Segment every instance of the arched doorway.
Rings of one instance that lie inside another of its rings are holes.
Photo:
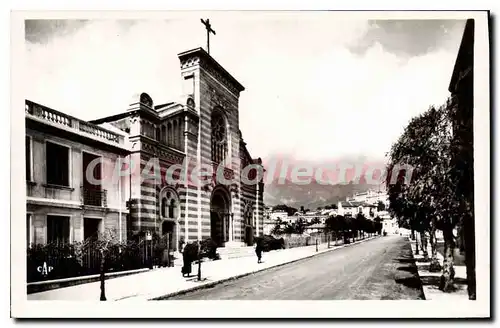
[[[161,228],[160,234],[164,242],[168,242],[168,246],[170,250],[178,251],[178,245],[179,233],[178,220],[180,213],[180,208],[179,199],[177,193],[172,188],[166,187],[160,193],[160,217],[161,223],[160,230]]]
[[[230,208],[230,199],[229,194],[225,188],[221,187],[216,187],[212,194],[210,206],[211,235],[211,239],[220,247],[223,247],[226,242],[232,238],[232,229]]]

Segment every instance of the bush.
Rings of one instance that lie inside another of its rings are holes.
[[[79,242],[71,244],[44,244],[33,245],[27,249],[27,281],[30,282],[65,278],[96,274],[100,273],[101,254],[98,246],[99,240],[90,239],[83,242]],[[116,272],[149,267],[152,259],[150,244],[146,244],[139,236],[133,236],[130,240],[124,243],[118,243],[109,245],[106,253],[105,272]],[[160,243],[153,245],[153,260],[158,263],[163,258],[162,249],[165,249]],[[43,275],[38,270],[45,262],[48,267],[54,268],[47,275]]]
[[[284,247],[284,240],[283,238],[277,239],[274,237],[269,235],[265,235],[261,237],[255,237],[255,239],[256,243],[260,243],[261,248],[262,247],[263,252],[268,252],[272,250],[283,249]]]
[[[68,244],[47,244],[45,245],[34,245],[27,250],[27,282],[65,278],[85,274],[85,270],[76,255],[75,248],[76,245]],[[43,266],[45,262],[47,268],[52,267],[52,269],[45,276],[37,269]]]
[[[217,244],[210,238],[206,239],[201,242],[201,254],[202,258],[205,257],[214,260],[220,259],[216,251],[217,249]]]

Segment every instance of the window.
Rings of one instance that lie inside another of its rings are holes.
[[[84,218],[84,240],[88,240],[89,238],[96,239],[100,236],[99,235],[102,219],[92,218]]]
[[[170,205],[168,213],[168,217],[170,218],[174,218],[175,202],[175,201],[173,198],[170,202]]]
[[[32,181],[32,170],[31,165],[32,167],[31,150],[31,138],[27,136],[25,138],[25,149],[26,163],[25,161],[26,169],[26,180],[28,181]]]
[[[175,120],[173,123],[173,145],[176,147],[180,146],[179,145],[179,129],[177,121]]]
[[[156,139],[157,141],[161,141],[162,140],[161,131],[159,127],[155,129],[156,133]]]
[[[167,137],[166,126],[164,125],[162,125],[161,129],[161,133],[162,139],[160,140],[164,143],[167,143]]]
[[[225,158],[227,154],[227,134],[225,120],[221,113],[218,111],[214,111],[212,115],[211,122],[211,126],[212,130],[211,135],[211,141],[212,161],[218,164],[222,162]]]
[[[70,218],[65,216],[53,216],[49,215],[47,218],[47,243],[64,244],[69,243],[70,233]]]
[[[47,184],[57,185],[64,186],[69,186],[69,149],[68,147],[49,142],[46,142],[46,160],[47,180]]]
[[[161,215],[163,218],[176,219],[177,211],[177,207],[176,196],[173,192],[169,191],[167,191],[161,201]]]
[[[84,205],[99,206],[104,206],[105,200],[105,192],[102,191],[102,157],[92,154],[86,152],[82,152],[82,156],[83,192],[83,197]]]
[[[163,198],[161,204],[161,215],[162,217],[166,217],[167,209],[168,205],[167,204],[167,198]]]
[[[173,146],[173,138],[174,140],[173,130],[171,122],[170,121],[167,125],[167,131],[168,135],[167,140],[167,144],[171,146],[172,144]]]

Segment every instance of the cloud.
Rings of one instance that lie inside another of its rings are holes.
[[[369,21],[370,28],[367,29],[364,34],[356,44],[351,45],[350,49],[354,52],[363,53],[376,43],[381,44],[383,48],[387,51],[403,57],[421,56],[431,52],[443,49],[454,51],[456,46],[456,40],[461,37],[465,24],[465,20],[457,20],[422,19],[418,20],[377,20]]]
[[[373,37],[374,22],[354,20],[330,20],[327,13],[289,16],[275,13],[261,14],[249,13],[243,16],[218,16],[209,18],[217,34],[211,41],[211,54],[236,78],[246,87],[240,98],[240,128],[252,156],[265,157],[278,153],[292,154],[297,159],[320,160],[361,154],[379,158],[387,152],[411,117],[427,109],[430,104],[442,104],[448,95],[447,89],[461,35],[434,37],[435,47],[421,46],[429,51],[416,50],[408,46],[408,42],[396,41],[408,52],[395,51],[387,41],[393,35],[391,27],[378,23],[376,30],[383,26],[384,37]],[[147,91],[157,104],[177,99],[181,89],[178,53],[206,44],[204,29],[197,16],[183,19],[140,21],[99,20],[76,23],[54,24],[40,28],[32,25],[26,37],[28,79],[26,83],[26,98],[84,119],[93,119],[126,110],[131,94]],[[420,30],[398,28],[397,33],[411,41]]]

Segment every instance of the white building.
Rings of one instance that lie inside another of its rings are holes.
[[[389,204],[388,197],[388,196],[385,190],[367,190],[369,191],[353,194],[355,195],[347,199],[347,201],[359,202],[363,202],[374,205],[377,205],[379,201],[383,202],[386,207],[387,208]]]
[[[355,217],[359,213],[363,214],[366,218],[373,219],[377,216],[377,206],[374,204],[370,204],[366,202],[351,201],[342,201],[338,202],[338,207],[337,211],[338,215]]]
[[[279,219],[282,221],[286,221],[288,217],[288,213],[284,211],[274,211],[272,212],[271,212],[269,216],[270,216],[270,221],[274,222],[278,220]]]
[[[392,218],[389,213],[389,212],[385,211],[381,211],[377,214],[382,220],[382,232],[386,232],[388,234],[399,234],[399,226],[397,222],[396,218]]]

